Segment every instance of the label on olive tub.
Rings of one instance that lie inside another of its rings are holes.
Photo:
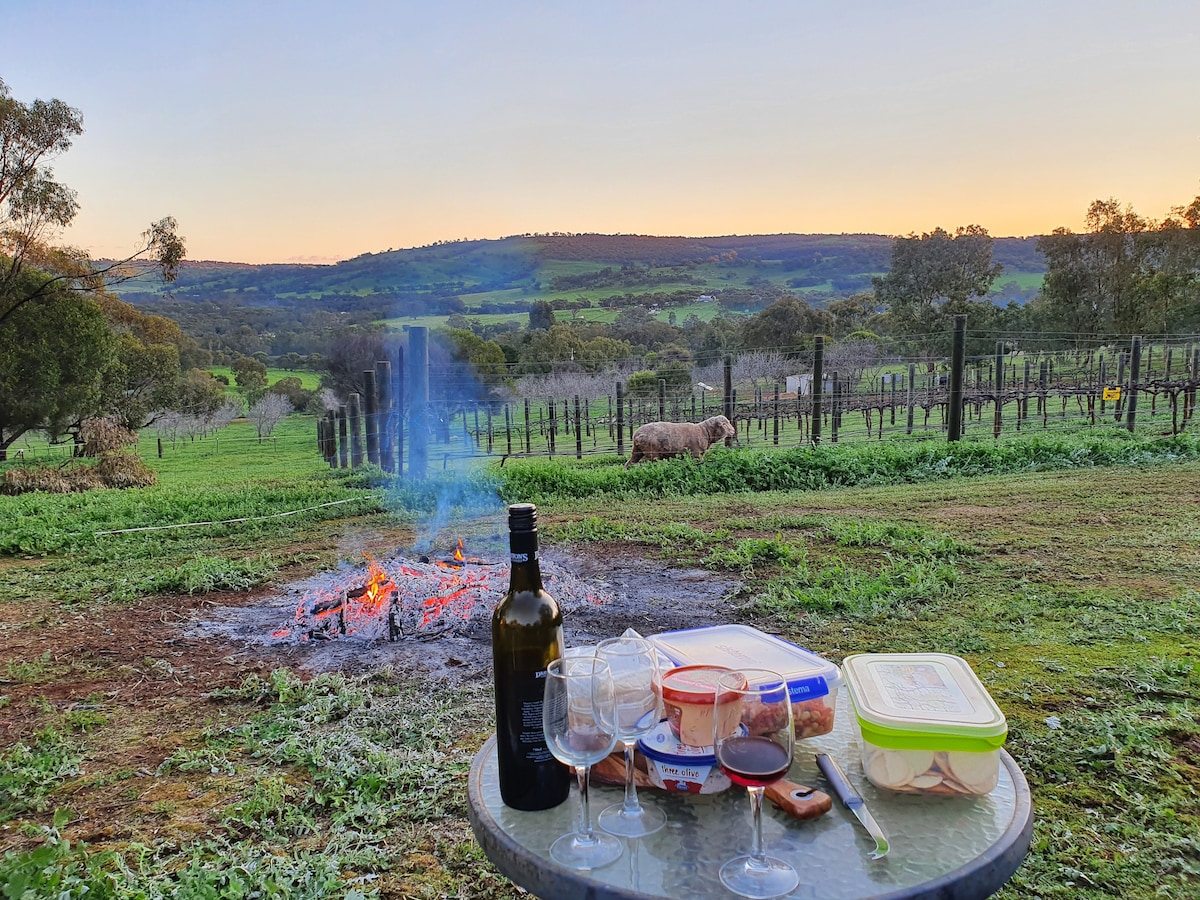
[[[638,745],[646,759],[648,775],[655,785],[665,790],[701,794],[717,793],[731,787],[731,782],[717,765],[712,746],[701,747],[684,744],[677,739],[669,722],[663,721],[648,735],[639,741]]]

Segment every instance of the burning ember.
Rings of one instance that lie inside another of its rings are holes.
[[[300,600],[292,623],[271,633],[274,641],[303,641],[348,638],[395,641],[410,637],[429,638],[448,632],[465,632],[490,619],[492,609],[508,586],[509,562],[491,563],[465,555],[461,538],[449,559],[440,560],[396,558],[380,562],[364,553],[367,571],[340,572],[311,579]],[[601,605],[609,599],[543,559],[542,568],[546,588],[566,610],[583,604]]]

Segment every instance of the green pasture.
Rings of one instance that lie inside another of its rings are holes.
[[[682,459],[624,469],[616,456],[480,462],[466,475],[482,495],[538,503],[543,543],[577,555],[618,553],[657,566],[696,566],[737,577],[744,586],[727,600],[729,618],[778,633],[839,662],[848,653],[927,649],[967,658],[1009,719],[1008,744],[1033,789],[1036,824],[1030,855],[1000,898],[1145,899],[1196,896],[1200,823],[1200,668],[1200,441],[1105,432],[948,444],[944,440],[849,444],[811,449],[715,449],[701,465]],[[283,667],[207,692],[172,739],[164,762],[147,776],[125,761],[146,715],[115,694],[62,703],[55,686],[106,664],[101,660],[19,655],[14,641],[0,649],[0,719],[33,723],[0,752],[0,885],[22,887],[15,897],[88,896],[123,898],[294,896],[511,898],[522,895],[490,866],[470,836],[462,782],[471,758],[493,727],[488,690],[465,693],[389,669],[312,676]],[[0,627],[18,638],[62,621],[175,597],[258,590],[337,564],[368,536],[404,547],[453,477],[437,471],[426,484],[395,483],[375,469],[331,471],[316,454],[312,419],[297,414],[260,445],[244,422],[146,458],[160,476],[156,487],[65,496],[0,496]],[[135,659],[170,697],[169,649],[147,647]],[[123,830],[81,833],[76,822],[115,816]],[[159,531],[104,532],[187,524]]]
[[[306,369],[289,370],[268,367],[267,372],[268,385],[273,385],[284,378],[295,377],[300,379],[302,386],[305,390],[315,390],[320,387],[320,373]],[[227,366],[211,366],[207,369],[215,376],[223,376],[228,379],[231,388],[236,389],[236,382],[231,368]]]

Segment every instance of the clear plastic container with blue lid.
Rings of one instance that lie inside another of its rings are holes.
[[[778,672],[786,678],[793,707],[796,738],[808,738],[828,733],[833,729],[838,689],[842,686],[842,675],[837,665],[802,647],[745,625],[731,624],[660,633],[649,638],[662,653],[676,665],[712,665],[732,668],[763,668]]]

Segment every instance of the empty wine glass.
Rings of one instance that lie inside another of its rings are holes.
[[[733,782],[748,789],[753,819],[753,835],[751,853],[728,861],[720,870],[721,881],[734,893],[759,900],[787,894],[799,884],[798,872],[785,861],[765,855],[762,837],[762,797],[766,786],[783,778],[791,765],[794,746],[793,716],[786,680],[776,672],[759,669],[744,669],[724,674],[719,680],[715,697],[714,722],[714,751],[719,765]]]
[[[551,858],[563,865],[578,869],[594,869],[615,861],[622,853],[622,844],[615,837],[593,831],[588,806],[588,779],[591,765],[604,759],[614,749],[617,737],[613,686],[608,662],[592,657],[575,657],[553,661],[547,670],[543,711],[544,732],[551,752],[561,762],[575,767],[580,794],[581,810],[579,831],[560,836],[550,847]]]
[[[610,833],[626,837],[641,837],[655,833],[665,825],[666,814],[658,807],[640,805],[636,790],[634,759],[634,750],[637,740],[647,735],[657,726],[662,716],[661,698],[655,687],[657,671],[657,656],[654,646],[646,638],[623,636],[603,641],[596,648],[596,657],[608,661],[614,687],[617,733],[617,738],[623,744],[625,769],[625,789],[623,802],[611,805],[602,811],[598,818],[599,826]]]

